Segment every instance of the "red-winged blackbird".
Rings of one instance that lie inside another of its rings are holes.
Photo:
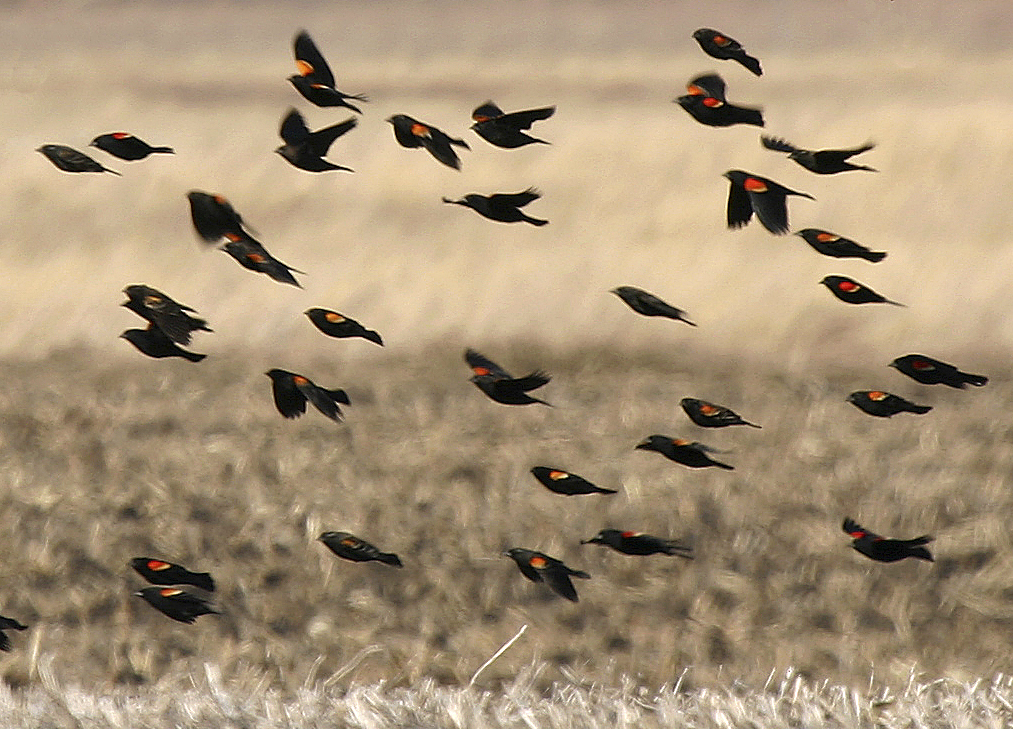
[[[831,174],[854,170],[878,171],[868,166],[856,165],[846,161],[851,157],[874,148],[873,144],[867,144],[856,148],[844,150],[821,150],[815,151],[798,148],[782,139],[761,135],[761,142],[764,147],[771,150],[789,153],[789,158],[808,170],[818,174]]]
[[[408,148],[424,148],[441,163],[458,170],[462,163],[451,145],[455,145],[467,149],[471,149],[464,140],[450,137],[436,127],[423,123],[404,114],[398,114],[390,117],[386,120],[393,125],[394,134],[397,141],[401,146]]]
[[[873,262],[879,262],[887,256],[886,252],[873,251],[853,241],[828,231],[812,228],[807,228],[798,231],[793,234],[801,237],[815,250],[825,256],[839,258],[860,258]]]
[[[146,329],[127,329],[119,336],[129,342],[143,354],[156,359],[178,357],[186,359],[192,362],[201,362],[207,355],[184,350],[174,342],[160,329],[150,322]]]
[[[669,540],[638,532],[628,531],[622,531],[615,529],[602,529],[593,537],[587,540],[582,540],[580,544],[601,544],[606,545],[619,552],[629,555],[649,555],[657,553],[679,556],[688,559],[693,559],[693,548],[683,544],[676,540]]]
[[[687,93],[673,100],[677,103],[699,122],[708,126],[725,127],[737,124],[745,124],[763,127],[762,109],[738,106],[728,103],[725,97],[725,84],[722,78],[716,74],[705,74],[692,79],[687,86]]]
[[[346,101],[350,99],[365,102],[369,100],[366,96],[356,94],[352,95],[346,94],[336,89],[333,75],[327,63],[306,31],[302,29],[294,39],[294,52],[298,74],[292,76],[288,79],[302,96],[312,103],[321,107],[342,106],[360,114],[361,110]]]
[[[871,289],[848,277],[835,275],[828,275],[819,282],[824,285],[839,299],[849,304],[885,303],[903,307],[905,304],[887,299]]]
[[[857,551],[874,560],[882,562],[895,562],[908,557],[912,557],[933,562],[933,557],[929,550],[924,546],[934,540],[932,536],[926,535],[907,540],[885,538],[865,529],[849,518],[845,518],[842,527],[843,531],[849,534],[853,539],[852,547]]]
[[[120,176],[116,171],[106,168],[97,161],[81,152],[65,145],[47,144],[35,149],[49,159],[55,166],[64,171],[73,173],[88,172],[102,173],[107,172]]]
[[[367,329],[358,322],[334,311],[321,308],[312,308],[303,312],[317,328],[326,335],[337,338],[362,337],[383,347],[382,337],[375,331]]]
[[[206,572],[192,572],[180,565],[146,557],[139,557],[131,559],[130,566],[150,583],[157,585],[190,585],[212,593],[216,587],[210,574]]]
[[[207,614],[220,614],[217,610],[213,609],[209,601],[197,595],[175,587],[161,587],[153,586],[144,588],[133,594],[144,599],[153,607],[172,619],[184,623],[190,624],[194,623],[197,617]]]
[[[474,350],[468,348],[464,358],[475,374],[469,379],[491,399],[502,404],[519,405],[538,403],[546,405],[551,405],[542,400],[529,396],[527,392],[541,387],[551,381],[549,375],[537,370],[521,378],[514,378],[498,365]]]
[[[16,619],[0,616],[0,651],[10,651],[12,646],[10,638],[4,631],[9,630],[16,630],[21,631],[27,629],[28,626],[22,624]]]
[[[694,468],[700,468],[713,466],[728,470],[734,470],[734,467],[712,459],[708,454],[712,449],[700,443],[678,438],[674,439],[664,435],[651,435],[642,442],[636,445],[635,449],[659,452],[672,461]]]
[[[698,399],[686,397],[680,401],[680,405],[692,421],[699,426],[715,428],[737,425],[744,425],[756,428],[761,428],[761,426],[747,421],[728,408]]]
[[[186,193],[190,204],[192,221],[196,231],[203,241],[210,244],[215,244],[228,235],[238,236],[245,235],[244,222],[228,200],[221,195],[211,194],[195,190]]]
[[[654,295],[648,292],[633,286],[621,286],[609,291],[620,297],[634,311],[645,316],[660,316],[684,322],[692,326],[698,326],[686,318],[686,312],[671,305]]]
[[[502,554],[514,560],[522,574],[528,579],[534,582],[545,582],[555,592],[561,596],[573,602],[578,602],[578,596],[570,577],[575,577],[583,579],[590,579],[590,575],[584,571],[574,570],[568,567],[561,561],[540,552],[521,548],[510,548]]]
[[[191,316],[185,312],[197,312],[193,308],[179,303],[156,289],[143,284],[125,286],[123,292],[129,299],[121,305],[153,324],[174,342],[188,345],[191,341],[191,332],[199,330],[212,332],[204,319]]]
[[[471,208],[484,217],[495,221],[508,223],[517,222],[526,222],[536,226],[545,226],[549,221],[528,216],[520,209],[541,196],[539,192],[532,187],[524,191],[516,193],[498,193],[487,196],[474,193],[468,194],[461,199],[455,200],[443,197],[442,202],[450,204],[455,204]]]
[[[131,161],[141,160],[154,153],[174,154],[173,148],[166,146],[152,146],[140,139],[128,133],[122,132],[115,132],[98,136],[91,141],[89,146],[94,146],[121,159]]]
[[[549,490],[562,495],[580,495],[597,493],[602,494],[616,494],[616,490],[598,487],[578,475],[561,470],[537,465],[530,470],[535,478]]]
[[[318,386],[302,375],[275,368],[264,373],[271,378],[274,401],[279,412],[285,417],[290,419],[299,417],[306,412],[306,401],[310,402],[325,416],[336,421],[341,421],[341,412],[338,404],[350,405],[350,401],[344,390],[340,389],[329,390]]]
[[[692,37],[698,42],[702,50],[710,56],[720,60],[735,60],[758,77],[763,74],[759,60],[747,54],[739,42],[718,31],[707,28],[700,28],[694,32]]]
[[[470,128],[489,143],[502,148],[516,148],[534,143],[550,144],[543,140],[529,136],[520,131],[530,129],[534,122],[547,119],[554,114],[556,106],[505,113],[493,101],[487,101],[472,111],[472,118],[475,122]]]
[[[342,170],[352,172],[351,168],[340,166],[323,159],[335,139],[353,129],[357,124],[356,118],[350,118],[340,123],[312,132],[308,128],[301,114],[292,107],[283,119],[280,129],[280,135],[285,144],[274,150],[297,168],[312,172],[320,172],[334,170]]]
[[[932,407],[915,404],[899,396],[881,391],[857,391],[850,394],[846,400],[868,414],[879,417],[891,417],[897,413],[906,412],[917,414],[924,414],[930,411]]]
[[[984,376],[962,372],[952,365],[920,354],[909,354],[902,357],[897,358],[888,365],[897,369],[904,374],[923,384],[942,384],[959,389],[964,389],[966,384],[980,387],[988,383],[988,378]]]
[[[727,223],[729,228],[740,228],[746,225],[755,212],[761,223],[768,231],[776,235],[787,233],[789,229],[786,201],[788,194],[814,199],[811,195],[791,190],[769,179],[739,170],[730,170],[723,175],[731,182],[727,204]]]
[[[377,561],[400,568],[404,566],[396,553],[381,552],[373,545],[347,532],[341,531],[325,531],[317,539],[322,542],[335,554],[340,557],[351,561],[360,562]]]
[[[227,242],[220,248],[230,255],[243,267],[256,272],[264,273],[274,280],[302,288],[292,274],[294,272],[306,275],[301,271],[287,265],[270,255],[260,242],[245,233],[240,234],[226,233]]]

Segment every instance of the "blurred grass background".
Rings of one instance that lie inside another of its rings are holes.
[[[0,345],[7,386],[0,391],[3,525],[0,610],[32,624],[0,668],[10,684],[34,681],[45,656],[63,680],[136,683],[185,676],[202,662],[290,689],[318,679],[461,682],[524,622],[534,629],[485,675],[507,677],[536,659],[603,680],[673,681],[687,665],[700,683],[796,666],[807,675],[864,682],[871,673],[981,675],[1008,667],[1010,610],[1011,351],[1009,209],[1002,190],[1012,160],[1013,60],[1006,3],[847,2],[762,4],[743,0],[701,9],[694,3],[148,3],[10,3],[0,10],[4,136],[0,141],[5,319]],[[344,92],[369,94],[359,128],[335,144],[329,156],[355,174],[302,174],[272,153],[281,116],[295,105],[316,129],[348,115],[307,105],[283,79],[294,71],[290,40],[301,27],[313,34]],[[691,76],[714,69],[725,77],[732,102],[764,106],[768,132],[810,148],[879,143],[862,161],[882,171],[819,178],[759,146],[756,128],[703,128],[671,102]],[[725,169],[747,168],[818,198],[790,201],[792,228],[825,227],[890,255],[881,265],[821,258],[798,238],[724,229]],[[210,356],[202,365],[146,360],[115,336],[137,321],[118,306],[123,285],[145,282],[198,309],[216,330],[193,345]],[[195,243],[184,195],[190,188],[226,194],[276,257],[306,272],[303,291],[278,285]],[[141,583],[124,565],[144,553],[213,572],[226,616],[178,627],[129,595]],[[133,164],[94,154],[125,177],[61,174],[32,149],[50,141],[84,149],[93,136],[122,129],[178,152]],[[464,347],[473,346],[517,373],[545,367],[556,377],[543,392],[557,409],[506,408],[487,401],[467,381]],[[350,392],[347,424],[337,426],[313,414],[289,424],[274,412],[264,371],[277,365]],[[553,145],[510,151],[490,147],[468,130],[470,109],[490,97],[508,111],[555,103],[559,112],[534,131]],[[887,535],[937,534],[937,564],[873,565],[850,551],[838,525],[845,513]],[[507,545],[541,549],[593,574],[576,606],[549,597],[496,553]],[[499,225],[439,202],[440,195],[521,190],[533,184],[545,194],[529,211],[552,222],[544,228]],[[577,544],[606,525],[693,539],[696,562],[630,558]],[[993,377],[987,389],[965,393],[920,387],[884,367],[894,356],[921,351]],[[459,173],[395,144],[385,117],[403,111],[469,141]],[[692,472],[632,446],[651,432],[696,438],[728,451],[735,473]],[[403,556],[406,570],[340,563],[313,539],[329,528],[347,529]],[[875,421],[842,402],[850,390],[881,388],[936,406],[927,417]],[[331,306],[382,332],[388,347],[322,338],[300,313],[309,306]],[[566,500],[543,491],[526,472],[533,464],[563,467],[622,493],[605,499]],[[700,432],[677,409],[685,395],[722,402],[765,428],[756,432]],[[686,309],[699,328],[637,317],[607,291],[621,284],[639,285]],[[689,36],[699,26],[722,28],[763,61],[763,78],[704,55]],[[910,308],[846,307],[815,283],[830,272],[851,275]]]

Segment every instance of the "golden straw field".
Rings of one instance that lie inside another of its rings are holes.
[[[1013,165],[1013,18],[1003,0],[890,0],[673,2],[144,2],[10,2],[0,8],[2,239],[0,438],[0,612],[30,625],[0,659],[0,676],[13,688],[58,682],[91,690],[182,685],[211,669],[230,685],[294,692],[304,687],[460,685],[525,623],[530,629],[478,679],[489,688],[540,665],[535,685],[569,680],[697,687],[763,683],[772,670],[857,686],[921,676],[967,681],[1013,670],[1013,419],[1010,171]],[[347,110],[314,108],[291,89],[293,35],[307,28],[346,92],[368,94],[358,128],[336,142],[327,158],[356,170],[312,175],[274,155],[280,118],[294,105],[314,130],[349,117]],[[731,102],[765,108],[766,132],[815,149],[877,143],[857,161],[881,170],[820,177],[761,147],[756,127],[704,128],[673,103],[691,77],[712,70],[724,76]],[[726,171],[745,168],[817,198],[788,200],[791,228],[825,227],[889,255],[882,263],[822,258],[797,237],[725,228]],[[194,337],[204,363],[147,359],[116,336],[141,321],[119,306],[124,285],[144,282],[197,309],[216,331]],[[272,253],[300,271],[301,291],[248,271],[195,239],[185,194],[193,188],[226,195]],[[126,562],[144,554],[213,572],[221,614],[179,626],[130,595],[144,584]],[[273,409],[266,369],[285,368],[350,393],[344,424],[315,413],[287,422]],[[545,368],[554,380],[537,393],[556,407],[493,404],[469,383],[464,348],[474,347],[516,374]],[[468,130],[471,109],[490,98],[508,111],[557,104],[557,113],[532,131],[552,144],[499,150]],[[853,551],[839,525],[845,515],[891,537],[933,533],[936,563],[875,564]],[[591,574],[574,605],[523,579],[501,551],[511,545],[539,549]],[[396,144],[385,118],[402,111],[468,140],[460,173]],[[552,221],[543,228],[492,222],[439,199],[532,187],[544,194],[525,211]],[[697,559],[636,558],[578,542],[608,526],[691,540]],[[992,378],[981,390],[921,386],[885,365],[918,351]],[[736,470],[688,470],[633,445],[654,432],[704,441]],[[401,555],[405,569],[340,561],[315,540],[324,529],[345,529]],[[323,337],[301,313],[312,305],[334,308],[381,332],[387,346]],[[704,55],[690,36],[701,25],[727,31],[763,62],[764,76]],[[868,417],[843,401],[858,389],[883,389],[935,408],[926,416]],[[86,146],[95,135],[123,129],[177,153],[126,163]],[[699,327],[633,314],[609,289],[635,284],[685,309]],[[680,411],[684,395],[725,404],[763,429],[701,430]],[[563,498],[544,490],[527,471],[538,464],[571,470],[618,495]],[[123,176],[62,174],[33,149],[51,141],[84,150]],[[845,305],[816,283],[826,274],[848,274],[907,307]]]

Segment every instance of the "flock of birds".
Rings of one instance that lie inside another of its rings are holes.
[[[184,349],[196,331],[213,331],[194,309],[143,283],[126,286],[124,306],[148,322],[144,329],[128,329],[121,335],[142,353],[153,358],[179,357],[197,363],[206,356]],[[218,246],[245,268],[297,287],[296,270],[273,257],[251,233],[231,203],[221,195],[194,190],[187,193],[194,230],[203,241]],[[139,556],[129,563],[151,585],[135,593],[168,617],[186,623],[216,611],[209,598],[215,587],[212,575],[159,559]],[[728,170],[727,227],[743,228],[755,214],[761,225],[776,236],[788,233],[787,197],[812,197],[749,171]],[[292,165],[307,172],[352,171],[325,158],[335,140],[356,127],[356,117],[316,131],[309,130],[301,114],[294,107],[284,116],[279,133],[284,143],[275,150]],[[714,72],[694,77],[676,102],[701,124],[718,127],[742,124],[764,127],[762,110],[728,103],[725,81]],[[305,99],[320,107],[342,107],[361,114],[354,102],[368,102],[366,96],[338,91],[330,67],[306,31],[296,34],[294,52],[298,73],[288,79]],[[304,415],[308,403],[332,421],[342,420],[341,406],[351,403],[344,390],[320,387],[304,375],[273,368],[265,373],[270,379],[275,407],[286,419]],[[549,383],[550,376],[538,370],[517,378],[486,356],[470,348],[465,353],[473,384],[495,402],[509,405],[550,404],[529,394]],[[552,117],[555,106],[506,113],[490,100],[473,110],[471,129],[493,146],[509,149],[547,142],[527,134],[534,123]],[[459,170],[462,163],[455,149],[469,149],[468,143],[403,113],[389,118],[396,141],[405,148],[423,148],[442,164]],[[579,599],[571,578],[591,577],[536,549],[512,548],[505,552],[529,581],[543,582],[561,597],[575,602]],[[872,144],[842,150],[807,150],[779,138],[762,135],[761,144],[817,174],[875,170],[848,160],[873,148]],[[852,537],[854,549],[875,561],[891,562],[910,557],[932,561],[928,535],[905,540],[885,538],[846,518],[841,527]],[[517,193],[471,194],[442,202],[468,207],[489,220],[545,226],[546,220],[530,217],[521,209],[539,198],[538,190],[531,188]],[[693,548],[676,540],[636,532],[605,528],[580,544],[601,544],[627,555],[665,554],[693,559]],[[923,385],[941,384],[955,388],[985,385],[988,379],[919,353],[896,358],[890,365]],[[637,450],[654,451],[685,467],[733,470],[734,466],[713,459],[714,450],[699,442],[655,433],[636,445]],[[318,539],[338,557],[355,562],[378,561],[400,569],[401,558],[345,531],[324,531]],[[887,256],[827,230],[808,228],[795,232],[821,255],[837,258],[860,258],[876,264]],[[736,61],[756,76],[762,75],[761,64],[734,39],[713,29],[700,28],[693,35],[703,51],[715,59]],[[383,347],[381,335],[335,310],[311,307],[305,314],[323,334],[338,338],[361,337]],[[846,400],[870,415],[887,418],[902,412],[924,414],[931,409],[882,390],[852,392]],[[761,428],[723,405],[686,397],[680,403],[689,420],[704,429],[737,426]],[[118,132],[97,136],[90,145],[121,159],[138,161],[152,154],[173,154],[172,147],[150,145],[129,133]],[[549,490],[562,495],[615,494],[616,490],[599,487],[573,472],[537,465],[530,473]],[[611,290],[638,314],[671,318],[695,327],[686,312],[635,286],[622,286]],[[62,171],[120,174],[81,152],[65,145],[47,144],[37,149]],[[887,303],[901,306],[846,276],[828,275],[821,282],[839,299],[850,304]],[[0,616],[0,650],[10,650],[10,640],[3,630],[27,628],[16,620]]]

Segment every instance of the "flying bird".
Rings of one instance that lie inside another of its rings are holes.
[[[22,624],[16,619],[0,616],[0,651],[10,651],[12,646],[10,638],[5,631],[10,630],[16,630],[21,631],[26,630],[28,626]]]
[[[293,272],[306,275],[301,271],[285,264],[271,255],[261,243],[245,233],[228,233],[226,242],[220,249],[232,256],[240,265],[249,270],[266,274],[275,281],[298,287],[302,287],[291,273]]]
[[[404,565],[396,553],[383,552],[370,543],[344,531],[325,531],[317,539],[324,544],[336,555],[344,559],[357,562],[377,561],[400,568]]]
[[[919,405],[893,394],[881,391],[873,390],[869,391],[857,391],[850,394],[846,400],[868,414],[878,417],[889,417],[902,412],[908,412],[916,414],[924,414],[932,410],[931,406]]]
[[[590,579],[590,575],[583,571],[572,569],[559,560],[540,552],[521,548],[510,548],[502,554],[513,559],[521,573],[529,580],[535,582],[545,582],[557,594],[572,602],[578,602],[578,595],[570,578],[575,577],[583,579]]]
[[[176,587],[166,587],[152,586],[143,588],[133,595],[143,598],[153,607],[172,619],[183,623],[190,624],[194,623],[197,617],[207,614],[221,614],[212,607],[209,601],[198,595]]]
[[[794,233],[794,235],[801,237],[815,250],[825,256],[837,258],[860,258],[874,263],[883,260],[888,253],[874,251],[853,241],[828,231],[814,228],[805,228]]]
[[[699,399],[686,397],[680,401],[680,405],[689,418],[698,426],[714,428],[738,425],[744,425],[758,429],[762,427],[745,420],[728,408]]]
[[[953,365],[919,354],[909,354],[893,360],[889,366],[893,367],[904,374],[923,384],[943,384],[953,388],[962,389],[968,384],[978,387],[983,386],[989,381],[986,376],[962,372]]]
[[[190,315],[188,312],[197,313],[193,308],[180,303],[158,290],[144,284],[127,285],[123,290],[128,300],[120,304],[152,324],[174,342],[185,345],[191,342],[191,333],[195,331],[212,331],[204,319]]]
[[[280,135],[285,143],[274,150],[296,168],[311,172],[321,172],[333,170],[354,171],[350,168],[333,164],[323,158],[335,140],[352,129],[358,124],[354,117],[311,133],[302,116],[296,109],[292,108],[283,119],[280,129]]]
[[[600,544],[608,546],[621,553],[629,555],[649,555],[658,553],[677,556],[687,559],[693,559],[693,551],[691,547],[676,540],[665,539],[639,532],[619,530],[608,528],[599,531],[595,536],[581,542],[581,544]]]
[[[464,140],[451,137],[436,127],[424,123],[404,114],[396,114],[386,120],[392,124],[396,141],[402,146],[408,148],[423,148],[444,165],[460,170],[461,162],[452,145],[458,146],[466,149],[471,149]]]
[[[470,128],[489,143],[502,148],[516,148],[534,143],[549,144],[549,142],[524,134],[523,130],[529,130],[534,122],[547,119],[554,114],[556,107],[552,106],[535,109],[504,113],[493,101],[487,101],[472,111],[473,123]]]
[[[484,217],[495,221],[508,223],[517,222],[525,222],[537,226],[543,226],[547,224],[547,220],[534,218],[527,215],[520,209],[540,197],[540,193],[532,187],[517,193],[497,193],[487,196],[474,193],[468,194],[460,199],[441,198],[444,203],[460,205],[472,209]]]
[[[706,27],[695,30],[692,36],[698,43],[703,51],[712,57],[721,60],[735,60],[756,76],[763,75],[759,60],[747,54],[739,42],[732,38],[718,31]]]
[[[886,298],[860,283],[848,277],[836,275],[828,275],[819,282],[827,287],[835,297],[849,304],[884,303],[903,307],[907,305]]]
[[[765,125],[761,108],[745,107],[728,103],[725,97],[725,82],[718,74],[706,74],[694,78],[687,85],[687,93],[673,100],[699,122],[706,125],[716,127],[726,127],[738,124],[744,124],[762,127]]]
[[[326,335],[337,338],[362,337],[383,347],[383,342],[380,334],[363,326],[355,320],[331,310],[318,307],[314,307],[303,312],[317,328]]]
[[[925,560],[930,562],[934,561],[932,553],[924,546],[934,540],[932,536],[926,535],[906,540],[885,538],[865,529],[849,518],[845,518],[841,528],[853,538],[852,547],[857,551],[874,560],[882,562],[895,562],[910,557]]]
[[[635,446],[635,449],[659,452],[667,458],[683,465],[693,468],[718,467],[727,470],[734,470],[733,466],[714,460],[707,454],[715,450],[698,442],[692,442],[688,440],[661,435],[651,435],[643,441]]]
[[[297,418],[305,413],[307,401],[311,402],[323,415],[337,422],[341,422],[342,416],[339,404],[350,405],[350,400],[343,389],[326,389],[318,386],[304,376],[280,369],[274,368],[265,373],[272,381],[272,393],[277,410],[287,419]]]
[[[149,357],[159,359],[164,358],[179,357],[192,362],[199,362],[206,358],[206,355],[185,350],[170,339],[162,330],[150,322],[145,329],[130,328],[120,333],[120,338],[124,339],[130,343],[139,351]]]
[[[698,325],[686,318],[686,312],[669,304],[658,297],[646,291],[633,286],[621,286],[609,291],[620,297],[634,311],[645,316],[659,316],[685,322],[693,327]]]
[[[345,94],[335,88],[335,79],[326,61],[307,32],[303,30],[296,35],[293,43],[295,59],[298,74],[287,78],[302,96],[315,105],[321,107],[343,106],[357,113],[361,113],[360,109],[348,102],[349,99],[364,102],[369,101],[366,96],[359,94]]]
[[[491,399],[502,404],[523,405],[536,403],[550,405],[545,401],[529,396],[527,392],[541,387],[551,381],[549,375],[537,370],[523,377],[514,378],[497,364],[476,351],[468,348],[464,358],[474,373],[470,380]]]
[[[148,582],[157,585],[190,585],[212,593],[216,589],[213,579],[209,572],[193,572],[182,566],[177,564],[147,557],[137,557],[130,561],[130,566]]]
[[[92,172],[97,173],[108,172],[121,177],[117,171],[106,168],[97,161],[85,154],[68,146],[53,144],[45,144],[35,150],[40,152],[58,168],[64,171],[74,173]]]
[[[199,237],[206,243],[214,245],[230,235],[234,237],[248,235],[244,228],[244,222],[239,214],[224,196],[196,190],[192,190],[186,194],[190,206],[192,222]]]
[[[141,160],[154,153],[165,154],[174,154],[173,148],[166,146],[153,146],[131,134],[123,132],[115,132],[97,136],[89,144],[123,160],[132,161]]]
[[[561,495],[610,494],[616,494],[616,490],[599,487],[578,475],[558,469],[542,466],[532,467],[531,472],[536,479],[549,490]]]
[[[761,143],[767,149],[788,153],[788,157],[803,167],[817,174],[833,174],[853,170],[878,171],[873,168],[866,166],[853,164],[847,161],[851,157],[874,148],[874,144],[869,143],[856,148],[841,150],[809,150],[796,147],[782,139],[761,134]]]
[[[723,175],[731,182],[727,204],[727,224],[729,228],[736,229],[745,226],[755,212],[761,223],[768,231],[776,235],[786,234],[789,230],[786,200],[787,196],[792,195],[815,199],[810,194],[794,191],[767,178],[739,170],[730,170]]]

